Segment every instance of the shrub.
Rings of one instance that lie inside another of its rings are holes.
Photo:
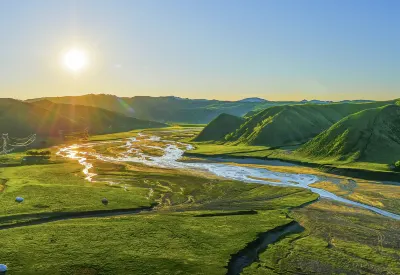
[[[400,171],[400,160],[396,162],[395,165],[395,170]]]

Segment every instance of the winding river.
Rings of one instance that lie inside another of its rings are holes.
[[[60,149],[57,154],[60,156],[76,160],[84,167],[83,171],[88,181],[95,181],[96,174],[90,171],[94,167],[89,159],[95,159],[106,162],[118,162],[123,163],[130,162],[141,163],[150,166],[154,166],[162,168],[201,170],[225,178],[244,182],[264,184],[278,186],[299,187],[308,189],[318,194],[323,198],[326,198],[361,208],[366,209],[387,217],[400,220],[400,215],[395,214],[372,206],[349,200],[322,189],[312,187],[309,185],[320,180],[317,175],[284,173],[272,171],[264,168],[237,166],[232,164],[220,162],[183,162],[179,161],[182,157],[185,151],[194,149],[192,145],[170,140],[161,139],[161,137],[155,136],[149,136],[139,133],[137,136],[124,140],[97,142],[68,146]],[[116,156],[109,156],[97,153],[90,150],[85,150],[99,145],[112,143],[115,144],[121,143],[120,148],[123,151]],[[163,151],[162,156],[157,156],[146,154],[140,147],[145,148],[149,148]],[[151,141],[157,144],[163,143],[163,146],[159,146],[147,145]]]

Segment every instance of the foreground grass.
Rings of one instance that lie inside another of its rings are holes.
[[[0,224],[2,216],[43,212],[59,212],[127,208],[133,208],[141,206],[149,206],[154,203],[158,203],[163,208],[219,209],[272,209],[277,207],[290,208],[317,198],[315,194],[303,189],[271,187],[263,185],[251,184],[225,180],[211,179],[196,175],[181,173],[175,170],[151,169],[142,166],[126,167],[122,165],[112,164],[96,163],[97,180],[114,180],[123,181],[123,184],[115,186],[100,182],[91,183],[86,181],[81,171],[83,166],[67,160],[65,163],[36,166],[38,165],[2,168],[0,176],[4,181],[3,190],[0,194]],[[106,207],[100,202],[103,197],[107,197],[110,203]],[[14,201],[17,196],[23,196],[25,201],[19,204]]]
[[[142,214],[133,216],[65,221],[38,226],[1,231],[2,247],[0,254],[0,259],[8,264],[13,274],[168,274],[222,274],[226,272],[224,267],[232,254],[239,250],[247,243],[255,238],[258,232],[266,231],[280,225],[290,222],[281,211],[264,211],[254,215],[247,215],[207,217],[194,217],[202,212],[198,212],[151,214]]]
[[[351,274],[357,274],[353,266],[363,268],[364,273],[387,274],[396,274],[398,267],[395,261],[398,257],[399,222],[393,222],[370,213],[343,206],[321,204],[316,208],[299,209],[292,215],[290,210],[315,200],[317,195],[301,188],[284,188],[245,183],[206,176],[200,172],[158,168],[132,163],[106,163],[90,159],[94,163],[97,182],[92,183],[85,181],[81,166],[74,161],[55,159],[51,163],[44,165],[4,167],[0,169],[0,224],[23,221],[18,214],[56,213],[105,209],[133,208],[158,203],[154,212],[103,218],[90,218],[61,221],[0,231],[2,246],[0,250],[0,260],[9,266],[11,274],[225,274],[230,256],[243,248],[261,233],[292,221],[291,215],[306,228],[306,235],[289,236],[267,250],[261,257],[260,267],[253,265],[244,271],[253,274],[269,274],[273,272],[296,272],[329,274],[330,271],[341,271]],[[144,133],[151,135],[164,135],[165,139],[180,140],[190,140],[194,131],[166,130],[155,129]],[[346,250],[351,257],[345,262],[342,254],[326,252],[326,245],[334,245]],[[136,133],[129,132],[104,136],[93,137],[94,140],[109,140],[130,137]],[[118,144],[109,147],[100,146],[91,148],[109,154],[117,153]],[[384,236],[383,252],[375,253],[378,233]],[[22,196],[26,199],[21,205],[14,202],[16,196]],[[246,215],[226,215],[249,210],[256,210]],[[107,197],[110,203],[106,207],[100,203],[102,197]],[[114,186],[106,181],[116,181],[121,183]],[[331,240],[332,233],[340,243]],[[346,264],[352,268],[336,268]],[[303,239],[297,244],[297,237]],[[198,217],[205,214],[210,216]]]
[[[289,236],[269,247],[260,257],[260,262],[252,264],[243,274],[327,274],[400,274],[400,264],[398,260],[400,256],[399,232],[400,226],[399,221],[388,220],[359,209],[351,208],[328,201],[321,201],[304,208],[296,210],[291,214],[307,229],[302,233]]]
[[[149,206],[151,202],[146,197],[148,190],[140,187],[132,187],[130,192],[126,192],[121,188],[113,188],[102,183],[90,183],[85,180],[82,172],[82,166],[76,163],[70,162],[67,162],[58,164],[36,165],[2,168],[0,171],[0,176],[4,181],[4,189],[0,196],[0,217],[9,215],[44,212],[79,211],[105,209],[101,202],[102,197],[107,197],[111,202],[106,208],[132,208],[142,206]],[[22,196],[25,200],[23,203],[19,204],[14,201],[17,196]]]

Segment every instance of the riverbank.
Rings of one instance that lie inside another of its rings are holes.
[[[349,177],[353,177],[367,180],[386,181],[400,181],[400,172],[391,171],[383,165],[355,163],[351,164],[327,163],[320,161],[307,160],[290,152],[279,149],[272,149],[267,147],[257,146],[236,146],[230,145],[208,144],[195,143],[191,142],[195,149],[184,153],[184,156],[189,157],[196,157],[203,158],[207,157],[220,158],[240,158],[244,159],[273,160],[285,162],[317,169],[320,171],[335,175]],[[362,168],[356,166],[363,166]],[[375,170],[378,168],[382,170]]]

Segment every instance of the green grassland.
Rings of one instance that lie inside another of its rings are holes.
[[[300,151],[296,151],[297,146],[291,148],[290,146],[278,149],[265,146],[250,146],[242,144],[235,145],[233,144],[227,144],[203,142],[193,142],[195,149],[185,153],[186,156],[202,156],[211,157],[215,156],[232,157],[257,158],[264,159],[274,159],[297,163],[305,165],[321,166],[321,167],[325,166],[329,168],[338,168],[347,169],[345,168],[360,170],[382,172],[389,172],[393,174],[392,163],[383,163],[360,161],[355,161],[351,159],[342,160],[333,158],[318,158],[311,155],[306,155]]]
[[[4,190],[0,195],[1,217],[6,217],[10,215],[46,212],[81,211],[105,209],[101,202],[102,197],[107,197],[110,202],[106,209],[111,209],[135,208],[141,206],[149,206],[153,203],[158,203],[165,207],[185,207],[198,209],[242,209],[271,209],[282,206],[284,208],[293,207],[316,198],[312,193],[301,189],[271,188],[267,186],[242,184],[238,182],[209,179],[190,174],[178,173],[174,170],[148,169],[143,164],[132,167],[115,164],[96,163],[97,167],[95,171],[98,175],[98,180],[109,179],[125,180],[123,185],[111,185],[102,182],[92,183],[85,181],[79,164],[70,161],[57,164],[23,166],[2,168],[0,176],[5,182]],[[16,196],[21,196],[25,197],[25,203],[19,204],[14,202]],[[150,187],[154,193],[150,199],[148,196]],[[190,203],[186,203],[190,197]],[[123,187],[127,187],[127,192]]]
[[[368,181],[357,179],[342,178],[334,181],[323,181],[310,185],[314,187],[323,189],[354,201],[374,206],[391,212],[400,214],[400,185],[386,184],[378,182]]]
[[[250,274],[268,274],[281,273],[290,270],[301,273],[338,270],[332,267],[337,263],[342,265],[340,271],[351,275],[357,266],[362,266],[364,273],[395,274],[400,269],[397,262],[399,245],[394,240],[398,240],[399,224],[366,211],[353,210],[350,214],[345,213],[353,208],[342,206],[309,208],[297,208],[316,200],[318,196],[308,190],[297,188],[284,188],[226,180],[191,171],[157,168],[134,163],[106,163],[92,159],[88,159],[94,164],[97,182],[86,182],[81,166],[76,161],[63,159],[54,155],[57,149],[52,147],[52,157],[48,164],[32,165],[19,165],[18,160],[23,154],[11,154],[1,160],[4,164],[11,163],[10,167],[0,167],[0,225],[27,221],[20,214],[61,214],[65,212],[135,208],[157,204],[154,211],[132,215],[59,221],[45,224],[0,230],[2,245],[0,252],[0,261],[9,266],[10,274],[224,274],[231,255],[242,249],[262,233],[295,220],[299,221],[306,229],[307,238],[291,243],[298,235],[289,235],[275,244],[286,257],[282,257],[277,254],[272,258],[268,255],[277,250],[268,248],[261,256],[258,264],[269,268],[259,268],[256,263],[244,270]],[[157,129],[142,131],[147,134],[164,135],[165,139],[188,141],[199,132],[199,128],[174,127],[167,129]],[[91,137],[93,141],[110,141],[137,135],[136,131]],[[326,231],[330,233],[339,252],[326,252]],[[91,148],[101,153],[113,154],[120,143],[115,143],[111,148],[101,145]],[[371,230],[382,233],[385,239],[376,246],[376,237]],[[16,196],[23,196],[26,200],[20,204],[14,201]],[[107,197],[110,203],[106,206],[100,202],[103,197]],[[353,255],[343,262],[344,252]],[[289,254],[288,243],[296,249]],[[268,264],[271,259],[279,261],[276,265]],[[115,180],[121,184],[109,184],[108,180]],[[333,213],[336,219],[328,219]],[[293,269],[297,263],[300,270]],[[237,153],[247,153],[239,149]],[[353,247],[363,247],[359,251]],[[315,249],[307,254],[306,250]],[[253,214],[246,214],[251,209]],[[349,221],[356,221],[355,226]],[[234,146],[220,145],[229,148]]]
[[[264,211],[254,215],[245,215],[209,217],[196,217],[200,212],[168,213],[155,213],[116,217],[65,221],[38,226],[14,229],[0,232],[2,247],[0,254],[1,260],[8,263],[13,270],[11,274],[145,274],[224,274],[226,271],[224,267],[231,255],[257,236],[257,232],[265,231],[289,222],[288,218],[279,211]]]
[[[60,159],[53,156],[52,163],[40,165],[29,165],[1,168],[0,176],[4,187],[0,194],[1,213],[0,224],[18,223],[27,221],[20,214],[61,214],[65,212],[76,212],[92,210],[134,208],[158,204],[156,212],[130,216],[86,219],[55,222],[49,224],[2,230],[0,234],[3,244],[0,254],[0,259],[9,265],[12,274],[132,274],[152,274],[161,270],[168,273],[219,274],[224,273],[225,266],[230,256],[254,238],[259,233],[292,221],[287,216],[287,210],[316,199],[316,195],[306,190],[294,188],[282,188],[215,179],[174,170],[152,168],[132,164],[126,165],[95,162],[97,180],[114,179],[125,180],[124,185],[127,189],[101,182],[86,182],[81,172],[82,167],[74,161]],[[258,215],[241,215],[210,217],[194,217],[202,213],[225,213],[233,211],[257,210]],[[185,133],[172,133],[169,138],[185,138]],[[16,196],[23,196],[26,200],[20,204],[14,202]],[[105,207],[101,202],[102,197],[107,197],[110,203]],[[112,138],[105,135],[105,140]],[[117,133],[114,138],[122,135]]]
[[[291,235],[272,245],[261,255],[259,261],[246,268],[243,274],[399,274],[400,270],[398,241],[400,237],[400,223],[381,218],[364,211],[347,207],[328,201],[321,201],[295,211],[291,213],[306,229],[303,233]]]
[[[400,187],[394,183],[387,184],[380,182],[362,179],[356,176],[350,176],[330,174],[325,167],[318,165],[326,165],[330,167],[334,166],[340,169],[357,169],[357,171],[375,171],[383,174],[382,178],[387,173],[392,173],[390,166],[382,164],[357,162],[339,161],[330,162],[325,160],[319,161],[311,158],[307,158],[296,152],[290,152],[280,149],[271,149],[267,147],[257,146],[213,144],[195,143],[196,149],[192,151],[187,151],[185,154],[189,159],[196,156],[207,157],[221,156],[225,158],[248,158],[277,159],[292,162],[308,164],[315,164],[315,166],[294,166],[286,167],[266,165],[255,165],[249,164],[245,165],[269,169],[273,171],[282,172],[310,174],[318,175],[322,181],[312,185],[312,186],[326,190],[354,201],[371,205],[395,213],[400,213],[400,206],[399,201]],[[350,181],[355,184],[349,184]]]

